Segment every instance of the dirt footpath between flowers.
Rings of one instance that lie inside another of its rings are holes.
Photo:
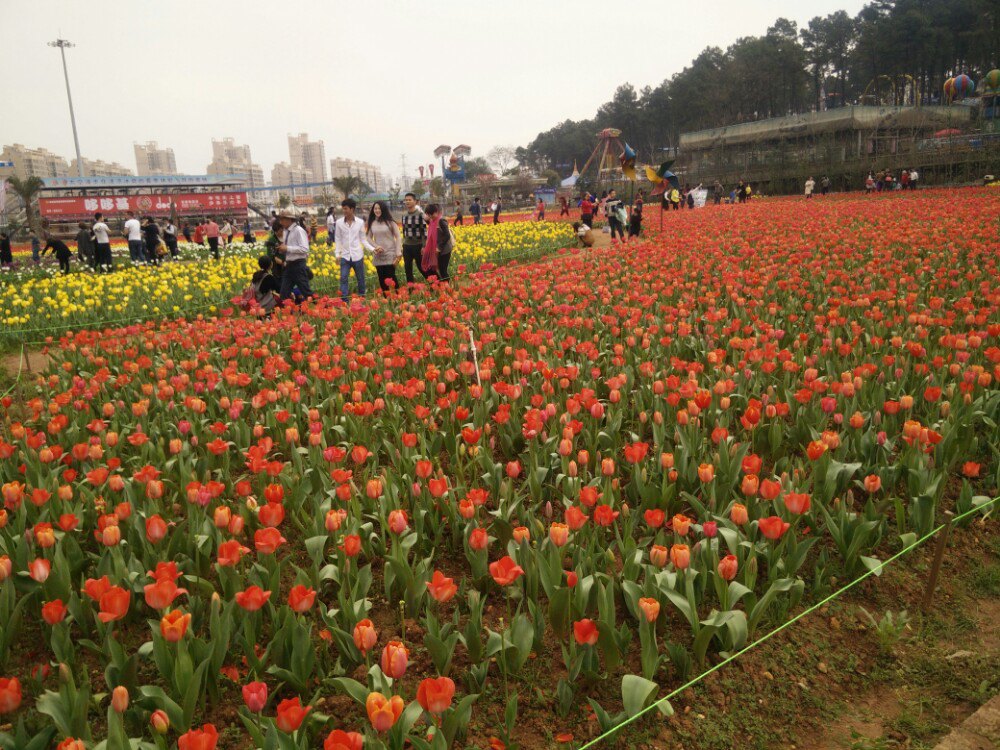
[[[40,371],[46,368],[49,362],[49,355],[40,351],[32,351],[24,350],[23,355],[20,350],[16,352],[11,352],[0,356],[0,367],[5,375],[12,379],[17,378],[19,373],[23,379],[26,374]]]

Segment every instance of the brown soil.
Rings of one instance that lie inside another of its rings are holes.
[[[17,378],[19,373],[22,378],[27,374],[40,372],[49,365],[49,355],[40,351],[23,351],[6,353],[0,357],[0,368],[11,378]]]

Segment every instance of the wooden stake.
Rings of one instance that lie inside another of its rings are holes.
[[[946,511],[946,521],[938,539],[927,584],[924,594],[922,604],[922,609],[926,614],[929,610],[936,587],[938,578],[943,561],[944,554],[952,524],[953,512]]]

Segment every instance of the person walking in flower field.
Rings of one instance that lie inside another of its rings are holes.
[[[395,273],[396,265],[402,257],[402,245],[400,231],[391,214],[388,204],[384,201],[376,201],[372,206],[366,224],[367,237],[374,247],[373,259],[377,272],[380,290],[385,294],[399,285]]]
[[[349,281],[352,270],[356,279],[358,296],[364,297],[366,290],[366,272],[364,262],[364,250],[375,253],[376,247],[367,239],[365,223],[355,214],[357,204],[353,198],[345,198],[341,204],[343,215],[337,222],[335,228],[335,253],[340,265],[340,286],[341,298],[344,303],[349,302]]]
[[[293,298],[293,293],[297,291],[296,299],[307,299],[313,296],[310,284],[312,273],[308,266],[308,260],[310,249],[308,234],[298,221],[294,212],[289,209],[283,209],[276,215],[281,228],[281,240],[277,247],[277,251],[285,256],[285,261],[281,279],[280,298],[284,302]]]

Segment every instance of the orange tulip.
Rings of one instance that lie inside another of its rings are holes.
[[[191,615],[182,613],[180,610],[175,609],[163,616],[160,622],[160,628],[161,634],[166,641],[174,643],[179,642],[184,636],[191,620]]]
[[[648,622],[654,622],[658,617],[661,605],[656,598],[644,597],[639,599],[638,604]]]
[[[690,563],[690,547],[686,544],[673,544],[670,549],[670,559],[674,566],[679,570],[683,570],[689,567]]]
[[[379,692],[371,692],[366,700],[366,710],[372,726],[377,732],[382,733],[389,731],[396,722],[404,709],[404,700],[398,696],[393,696],[389,699]]]
[[[394,679],[398,679],[402,678],[406,671],[408,664],[409,651],[400,641],[389,641],[382,651],[380,663],[382,671],[384,674]]]
[[[568,542],[569,528],[565,523],[553,522],[550,526],[549,533],[549,537],[552,543],[557,547],[562,547]]]
[[[710,483],[714,478],[714,465],[704,463],[699,465],[697,472],[699,478],[702,483]]]
[[[726,581],[732,581],[735,577],[738,571],[738,560],[735,555],[729,554],[724,557],[719,563],[718,568],[719,575]]]
[[[365,654],[374,647],[378,639],[377,633],[371,620],[366,618],[358,622],[355,626],[353,632],[353,639],[357,648],[364,654]]]
[[[272,592],[262,590],[258,585],[253,585],[244,590],[235,594],[235,600],[240,607],[246,611],[259,611],[269,599]]]
[[[650,550],[650,562],[657,567],[665,567],[668,559],[668,551],[666,547],[659,545],[653,545]]]
[[[489,572],[497,584],[501,586],[506,586],[512,584],[519,577],[524,574],[524,570],[519,566],[515,562],[510,556],[504,556],[503,558],[489,565]]]

